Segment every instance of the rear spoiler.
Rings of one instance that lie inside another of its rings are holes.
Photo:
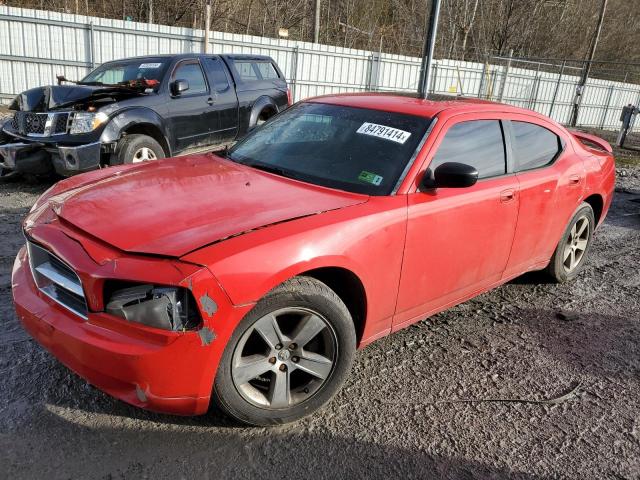
[[[570,130],[570,133],[580,141],[587,144],[589,146],[594,146],[599,149],[603,150],[609,153],[613,153],[613,150],[611,146],[608,142],[601,138],[581,131]]]

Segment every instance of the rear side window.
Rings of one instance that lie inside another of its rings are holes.
[[[176,69],[173,76],[173,80],[187,80],[189,84],[189,90],[185,93],[188,95],[190,94],[207,92],[207,87],[203,72],[199,64],[200,63],[181,63]]]
[[[535,124],[525,122],[513,121],[511,122],[514,138],[514,151],[518,171],[528,170],[538,168],[550,164],[556,157],[561,149],[560,141],[557,135],[543,127]]]
[[[502,129],[499,120],[476,120],[458,123],[451,127],[445,135],[430,165],[431,172],[442,163],[451,162],[463,163],[474,166],[479,171],[479,178],[485,178],[506,174],[506,159]]]
[[[274,67],[272,63],[268,62],[257,62],[255,65],[259,71],[262,79],[266,80],[275,79],[279,78],[278,74]]]
[[[211,79],[213,83],[215,90],[220,93],[227,91],[230,87],[229,80],[226,72],[226,68],[223,64],[221,60],[217,58],[206,58],[205,61],[205,65]]]
[[[254,63],[246,61],[235,61],[234,65],[240,77],[244,81],[255,81],[259,79],[257,73],[257,72],[254,68]]]

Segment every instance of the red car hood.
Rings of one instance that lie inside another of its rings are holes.
[[[81,182],[69,190],[54,194],[49,201],[57,215],[81,230],[124,251],[156,254],[178,257],[205,245],[267,225],[364,202],[369,197],[314,186],[257,170],[210,154],[205,154],[160,161],[121,169],[114,174],[86,183]]]

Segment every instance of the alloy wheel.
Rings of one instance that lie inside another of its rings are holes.
[[[232,360],[231,373],[235,388],[244,399],[255,406],[273,410],[290,408],[310,398],[319,391],[329,378],[337,361],[338,354],[336,334],[327,320],[317,312],[304,308],[293,307],[277,310],[260,318],[245,331],[235,349]]]
[[[587,216],[581,216],[576,220],[571,229],[564,248],[563,255],[563,265],[566,272],[572,272],[580,263],[584,256],[588,245],[590,233],[590,224]]]
[[[137,163],[145,161],[156,160],[157,156],[153,150],[147,147],[142,147],[136,151],[133,157],[133,163]]]

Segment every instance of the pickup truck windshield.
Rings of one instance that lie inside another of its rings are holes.
[[[146,58],[140,59],[109,62],[102,65],[86,76],[81,83],[116,84],[133,80],[139,80],[143,79],[161,81],[163,77],[169,62],[163,58]]]
[[[372,195],[389,195],[393,190],[424,136],[430,123],[428,118],[374,110],[308,102],[299,104],[287,110],[251,133],[229,151],[227,155],[231,160],[282,175],[323,186]]]

